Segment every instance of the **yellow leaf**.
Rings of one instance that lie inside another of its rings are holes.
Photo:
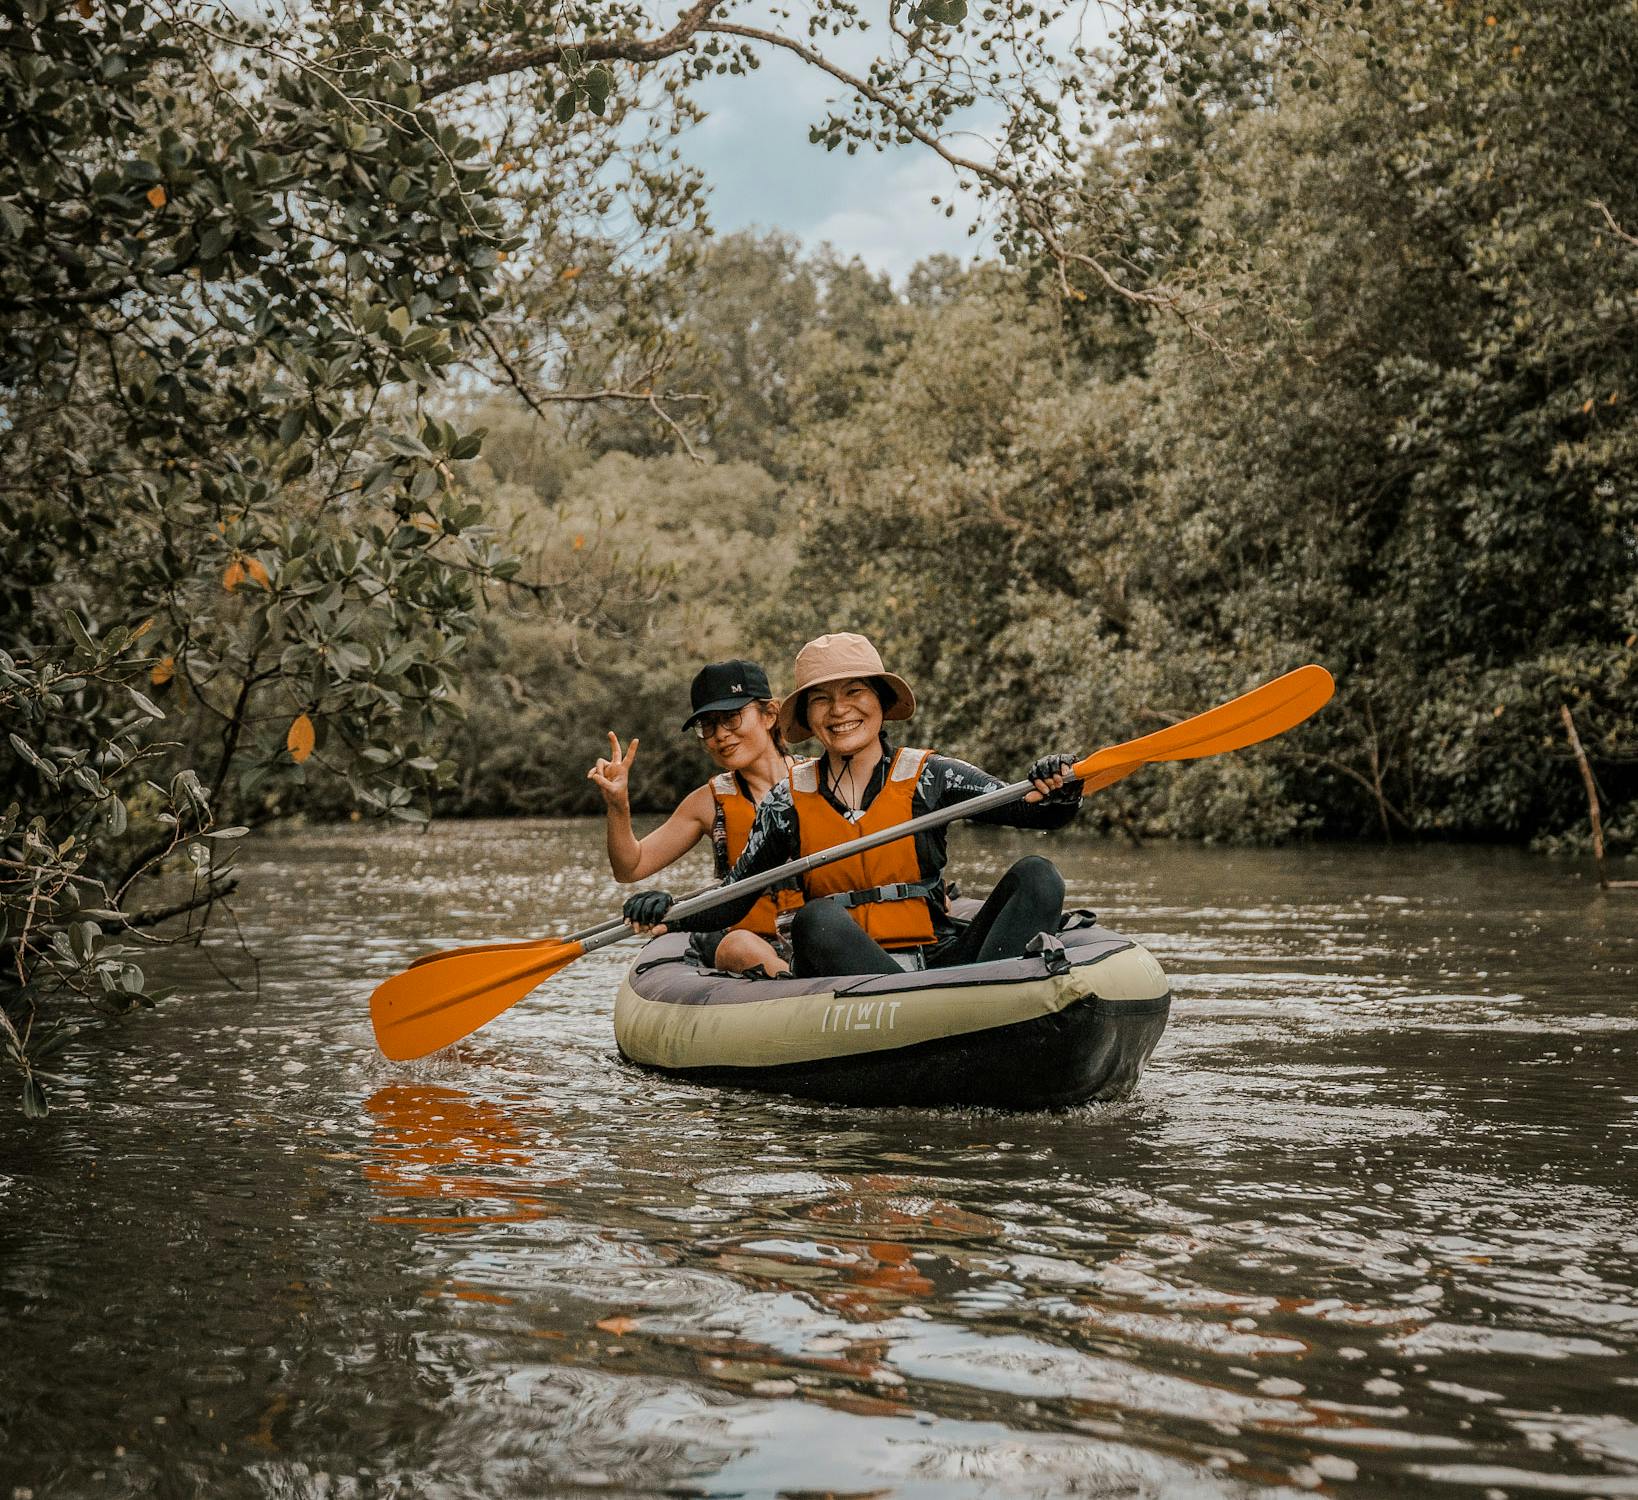
[[[585,534],[576,534],[572,539],[572,545],[574,550],[580,550],[584,547],[585,541]]]
[[[235,557],[224,571],[223,578],[223,586],[226,591],[231,592],[242,582],[245,576],[245,569],[243,563],[239,558]]]
[[[1581,409],[1583,414],[1590,413],[1594,405],[1594,398],[1588,398],[1584,403]]]
[[[1607,399],[1607,404],[1612,405],[1616,404],[1618,397],[1618,392],[1612,392]]]
[[[94,9],[91,0],[77,0],[77,9],[82,18],[89,19],[94,15]]]
[[[155,184],[147,193],[146,197],[151,206],[156,209],[164,208],[167,201],[167,195],[163,186]],[[86,10],[90,9],[87,4]]]
[[[582,273],[582,268],[570,266],[564,269],[561,274],[560,279],[566,281],[571,281],[579,277]]]
[[[150,680],[153,685],[160,686],[171,680],[175,672],[174,656],[168,655],[158,661],[150,671]]]
[[[622,1336],[636,1329],[639,1325],[635,1319],[624,1315],[615,1315],[598,1321],[595,1326],[599,1329],[617,1336]]]
[[[1505,710],[1505,704],[1497,704],[1493,711],[1493,718],[1498,718],[1502,716]]]
[[[244,564],[247,575],[264,588],[270,588],[271,584],[269,575],[264,565],[254,557],[247,557]]]
[[[1485,19],[1486,26],[1492,27],[1498,24],[1497,18],[1493,15],[1488,15]]]
[[[139,639],[146,634],[152,627],[155,622],[154,617],[149,617],[140,624],[133,632],[130,638],[133,642]]]
[[[313,723],[307,714],[301,713],[292,723],[287,734],[286,746],[293,760],[299,764],[306,761],[314,749],[316,738]]]

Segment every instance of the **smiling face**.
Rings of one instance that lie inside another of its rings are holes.
[[[744,705],[739,711],[708,715],[701,725],[710,731],[703,739],[703,744],[715,763],[724,770],[739,771],[756,764],[771,748],[773,727],[777,720],[777,711],[771,704],[755,702]]]
[[[862,677],[817,684],[806,692],[805,711],[808,723],[827,751],[839,758],[851,757],[876,741],[883,725],[883,707],[875,689]]]

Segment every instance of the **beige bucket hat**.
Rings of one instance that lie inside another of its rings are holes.
[[[795,659],[795,683],[779,708],[779,726],[787,743],[801,743],[814,735],[806,721],[805,696],[808,689],[821,684],[855,678],[884,680],[896,695],[892,704],[884,709],[884,718],[890,721],[907,720],[915,713],[915,694],[903,678],[885,670],[879,653],[865,636],[846,632],[822,635],[804,645]]]

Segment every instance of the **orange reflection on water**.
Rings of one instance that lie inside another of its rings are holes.
[[[538,1196],[539,1189],[564,1185],[568,1178],[526,1183],[515,1180],[536,1158],[519,1120],[500,1105],[445,1086],[393,1084],[378,1090],[364,1105],[375,1124],[371,1158],[362,1167],[365,1179],[375,1191],[390,1199],[466,1199],[460,1213],[385,1213],[372,1216],[373,1222],[411,1226],[433,1232],[447,1232],[484,1224],[533,1221],[560,1213],[562,1209]]]

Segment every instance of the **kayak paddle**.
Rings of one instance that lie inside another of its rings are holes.
[[[564,943],[584,942],[610,932],[629,930],[624,917],[616,917],[563,939],[519,940],[463,947],[459,949],[425,954],[412,961],[409,967],[413,969],[452,958],[479,953],[522,953]],[[695,894],[704,894],[705,890],[718,890],[720,885],[715,884]]]
[[[427,957],[379,985],[371,997],[371,1016],[378,1047],[391,1060],[422,1057],[479,1029],[578,958],[631,935],[624,921],[614,920],[569,938],[465,948]],[[1082,783],[1083,794],[1109,786],[1146,764],[1203,758],[1256,744],[1276,736],[1304,721],[1331,697],[1335,685],[1326,669],[1308,664],[1217,707],[1131,741],[1101,749],[1076,762],[1070,774]],[[780,866],[746,880],[714,887],[673,904],[666,918],[683,918],[748,893],[793,880],[821,866],[1023,798],[1034,786],[1026,779]]]

